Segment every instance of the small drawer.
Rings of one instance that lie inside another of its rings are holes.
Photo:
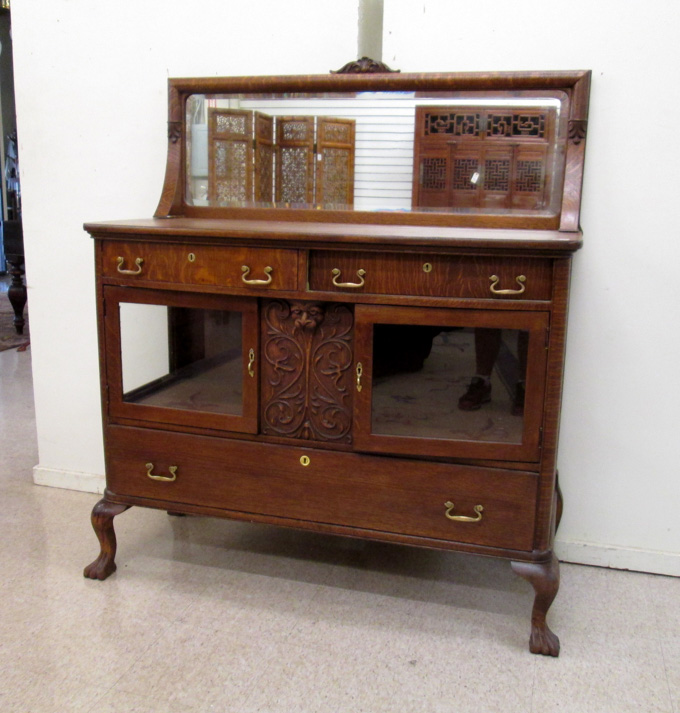
[[[260,515],[353,528],[411,536],[528,551],[533,547],[537,475],[530,473],[396,459],[261,443],[232,441],[218,438],[113,426],[107,428],[107,488],[115,494],[247,512],[255,519]]]
[[[338,251],[312,251],[310,258],[309,281],[310,290],[371,294],[407,295],[460,298],[493,299],[550,300],[552,288],[552,263],[550,259],[428,254],[351,253]]]
[[[102,250],[102,273],[105,278],[126,278],[132,281],[230,287],[247,289],[260,288],[276,290],[297,289],[297,250],[269,250],[261,248],[208,246],[185,244],[165,244],[138,242],[106,241]]]

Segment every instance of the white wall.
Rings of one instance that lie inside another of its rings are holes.
[[[651,0],[645,3],[618,0],[510,3],[505,0],[489,0],[482,6],[448,0],[385,1],[384,62],[403,71],[435,71],[593,69],[582,219],[585,246],[574,258],[559,469],[566,504],[557,544],[558,555],[567,560],[680,575],[680,474],[678,464],[680,441],[680,309],[678,269],[680,262],[680,221],[678,213],[680,134],[674,127],[680,108],[680,88],[672,73],[677,69],[680,4],[675,0]]]
[[[523,4],[488,0],[484,6],[441,0],[385,0],[384,61],[403,71],[575,69],[594,70],[582,221],[586,245],[575,259],[559,466],[566,508],[558,539],[558,554],[571,560],[680,575],[680,486],[677,472],[679,373],[674,358],[680,344],[680,309],[677,298],[678,222],[674,220],[680,140],[673,121],[680,108],[679,88],[673,79],[680,26],[677,0],[652,0],[648,3],[574,0],[569,4],[538,2]],[[197,0],[193,3],[141,0],[124,5],[97,0],[16,0],[12,7],[17,103],[40,461],[35,480],[81,488],[100,488],[103,470],[91,242],[80,226],[87,221],[150,216],[155,209],[163,179],[166,143],[166,77],[171,76],[328,72],[356,56],[357,3],[292,0],[232,4],[219,0]]]
[[[96,337],[93,244],[82,228],[83,222],[152,216],[163,184],[167,143],[167,77],[189,76],[326,73],[357,57],[358,0],[336,3],[305,0],[243,2],[142,0],[123,4],[100,0],[18,0],[12,4],[15,71],[33,363],[40,463],[35,470],[36,482],[90,490],[102,489],[103,460]]]

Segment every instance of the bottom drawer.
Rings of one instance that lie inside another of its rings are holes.
[[[537,476],[531,473],[437,463],[269,444],[114,426],[107,429],[107,486],[111,493],[243,512],[254,516],[263,515],[526,551],[533,549]],[[175,480],[159,480],[149,476],[159,476]]]

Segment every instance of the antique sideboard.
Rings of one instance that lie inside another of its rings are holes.
[[[95,246],[107,489],[91,517],[102,551],[84,575],[103,580],[116,570],[113,518],[132,505],[251,521],[509,559],[514,570],[535,587],[529,649],[556,657],[560,642],[546,625],[546,615],[559,587],[559,568],[552,544],[562,508],[556,466],[571,257],[581,245],[579,218],[590,72],[411,75],[382,68],[369,74],[357,63],[329,76],[170,79],[168,163],[160,204],[153,219],[86,224]]]

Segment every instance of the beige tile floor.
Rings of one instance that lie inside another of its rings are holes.
[[[117,517],[119,571],[103,583],[83,579],[81,570],[99,551],[88,520],[96,495],[33,486],[30,469],[37,462],[29,352],[0,352],[0,713],[66,713],[323,712],[342,713],[533,712],[618,713],[659,711],[680,713],[680,579],[563,564],[561,591],[551,611],[551,621],[563,644],[559,660],[533,656],[527,648],[532,591],[527,583],[512,574],[508,563],[201,518],[179,518],[134,508]]]

